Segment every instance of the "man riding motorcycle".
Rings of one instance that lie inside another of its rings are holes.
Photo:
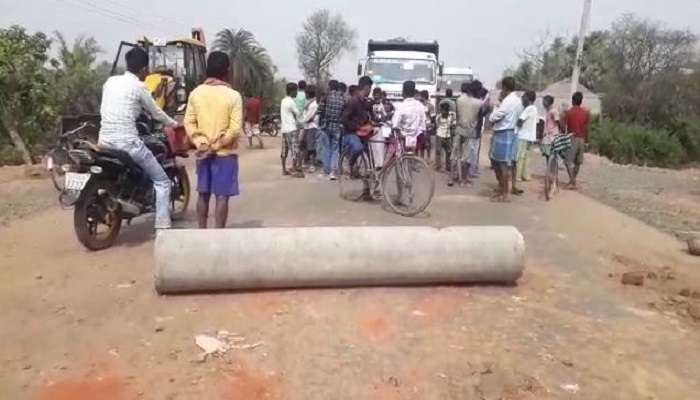
[[[124,151],[138,164],[153,182],[156,196],[156,208],[155,229],[167,229],[171,227],[171,222],[169,206],[170,200],[171,183],[167,174],[151,152],[139,137],[136,122],[144,110],[152,117],[167,126],[174,127],[179,126],[178,122],[172,119],[157,105],[143,82],[149,71],[149,56],[143,49],[136,47],[127,52],[125,56],[127,71],[122,75],[110,77],[103,86],[101,109],[101,126],[99,134],[99,145]]]

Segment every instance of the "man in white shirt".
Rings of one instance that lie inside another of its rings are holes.
[[[305,107],[303,115],[304,132],[301,144],[304,161],[310,163],[308,170],[312,173],[315,172],[315,165],[317,156],[316,151],[316,142],[319,140],[318,135],[319,122],[318,109],[318,103],[316,99],[316,88],[312,84],[306,87],[305,98]]]
[[[495,201],[505,202],[509,201],[508,196],[510,192],[509,185],[511,178],[511,170],[515,164],[517,156],[517,135],[515,130],[517,126],[518,119],[523,110],[521,99],[515,91],[515,79],[512,77],[505,77],[502,81],[502,100],[500,104],[494,111],[489,118],[493,124],[493,135],[490,156],[499,185],[497,192],[494,197]],[[513,188],[515,192],[518,189]]]
[[[426,123],[426,108],[420,101],[415,98],[416,93],[415,82],[411,81],[406,81],[403,85],[403,94],[404,100],[400,103],[396,105],[395,111],[392,120],[392,125],[394,129],[398,129],[405,139],[406,150],[415,151],[417,144],[418,136],[425,131]]]
[[[282,100],[280,108],[281,130],[283,137],[281,153],[282,171],[283,175],[291,175],[286,166],[287,157],[291,151],[293,169],[296,177],[304,177],[303,172],[301,170],[301,159],[299,155],[299,131],[300,111],[295,100],[297,96],[298,88],[297,83],[289,82],[286,87],[286,92],[287,96]]]
[[[516,177],[525,182],[530,180],[529,167],[529,161],[532,148],[537,140],[537,124],[539,120],[539,114],[535,105],[536,95],[535,91],[527,91],[522,97],[522,103],[525,108],[523,112],[520,116],[517,123],[518,129],[518,141],[519,139],[518,151]]]
[[[110,77],[103,86],[101,106],[101,125],[99,135],[99,145],[124,151],[129,154],[133,161],[140,166],[153,182],[156,195],[156,208],[155,229],[167,229],[171,227],[170,208],[170,189],[171,183],[167,175],[152,153],[139,137],[136,122],[143,111],[167,126],[174,127],[180,125],[158,107],[143,81],[149,73],[149,56],[143,49],[136,47],[127,52],[125,56],[127,71],[122,75]]]

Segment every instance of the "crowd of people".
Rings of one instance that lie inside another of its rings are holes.
[[[322,166],[321,177],[333,180],[337,179],[339,155],[341,151],[350,154],[351,165],[366,149],[372,152],[375,167],[381,168],[384,161],[384,147],[380,145],[381,139],[367,140],[372,137],[388,138],[392,129],[397,130],[405,142],[406,147],[433,164],[437,171],[445,171],[448,175],[448,186],[460,185],[470,186],[479,175],[479,159],[482,143],[482,134],[487,126],[493,131],[490,144],[489,157],[499,185],[492,199],[498,201],[509,201],[509,196],[524,194],[517,181],[530,181],[531,152],[539,142],[543,156],[550,157],[555,137],[568,133],[573,137],[566,146],[555,149],[565,158],[571,189],[576,189],[576,179],[583,160],[584,142],[587,135],[591,114],[582,107],[583,95],[579,92],[573,94],[572,107],[561,116],[554,108],[554,99],[550,96],[543,96],[543,113],[535,105],[537,94],[533,91],[517,92],[514,78],[508,77],[502,79],[500,97],[494,100],[479,80],[462,83],[461,94],[456,97],[450,88],[435,106],[427,91],[417,91],[415,83],[409,80],[403,84],[403,101],[393,103],[379,87],[373,88],[371,77],[360,77],[357,85],[348,86],[332,79],[323,90],[303,81],[287,84],[286,95],[280,106],[283,140],[281,159],[283,174],[304,177],[306,172],[315,172],[317,165]],[[291,157],[291,169],[286,165]]]
[[[373,80],[363,75],[355,86],[331,80],[323,91],[303,81],[286,84],[286,96],[280,103],[282,142],[281,158],[282,174],[301,177],[321,166],[321,176],[330,180],[337,180],[340,151],[349,157],[352,166],[364,151],[371,151],[377,168],[384,165],[384,146],[371,146],[367,139],[374,136],[388,138],[397,131],[406,148],[429,161],[434,153],[434,166],[439,171],[444,169],[449,175],[448,185],[470,185],[479,174],[479,157],[484,127],[489,123],[493,131],[489,155],[499,185],[493,198],[498,201],[507,201],[510,194],[523,194],[516,181],[529,179],[530,154],[536,142],[542,143],[542,153],[547,157],[565,150],[571,188],[575,188],[581,164],[590,120],[590,113],[582,107],[583,96],[579,91],[573,95],[571,107],[561,119],[551,96],[543,97],[544,116],[535,107],[536,94],[530,90],[518,95],[513,77],[503,78],[500,98],[493,105],[486,89],[477,81],[462,84],[461,95],[455,99],[450,89],[435,108],[428,93],[417,91],[415,81],[403,82],[402,101],[393,103],[379,87],[372,90]],[[103,89],[101,113],[100,145],[123,150],[142,168],[154,183],[156,198],[156,228],[170,229],[170,182],[161,165],[139,138],[135,122],[144,110],[168,127],[184,126],[190,141],[196,146],[198,199],[197,208],[199,228],[207,228],[211,196],[215,198],[215,227],[226,227],[229,198],[239,195],[237,154],[239,138],[244,131],[251,146],[253,137],[260,136],[261,100],[252,96],[244,103],[240,94],[228,82],[231,65],[228,55],[217,51],[210,53],[207,62],[207,79],[190,94],[183,125],[172,119],[158,106],[142,81],[148,74],[148,53],[136,47],[126,54],[127,71],[122,75],[109,78]],[[568,150],[558,145],[557,137],[566,132],[573,134]]]

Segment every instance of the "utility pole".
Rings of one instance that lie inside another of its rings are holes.
[[[584,44],[587,33],[590,16],[592,0],[584,0],[583,14],[582,14],[578,40],[578,44],[571,81],[571,94],[575,93],[578,89],[583,55]]]

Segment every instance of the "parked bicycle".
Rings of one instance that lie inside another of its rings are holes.
[[[394,212],[400,215],[409,217],[414,216],[424,211],[431,203],[435,188],[435,180],[433,171],[425,161],[405,149],[404,142],[400,136],[395,130],[391,130],[388,138],[384,138],[381,134],[376,134],[364,142],[364,151],[352,165],[350,154],[341,150],[341,156],[339,162],[339,175],[341,197],[351,201],[358,201],[363,199],[380,200]],[[376,165],[374,154],[371,147],[374,144],[385,146],[383,165]]]

